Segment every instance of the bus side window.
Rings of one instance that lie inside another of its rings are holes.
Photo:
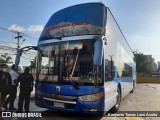
[[[124,68],[122,73],[122,77],[132,77],[132,67],[125,63],[124,64]]]
[[[115,71],[114,62],[111,58],[111,60],[105,59],[105,71],[106,83],[108,81],[112,81],[113,80],[115,76]]]

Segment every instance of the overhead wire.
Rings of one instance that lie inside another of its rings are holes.
[[[0,40],[0,42],[5,43],[7,43],[18,44],[13,42],[8,42]]]
[[[12,53],[8,52],[6,53],[12,55],[16,55],[17,48],[11,47],[3,44],[2,46],[1,44],[4,43],[11,44],[9,43],[14,44],[18,44],[13,42],[8,42],[0,40],[0,47],[1,50],[7,50],[12,51]],[[38,40],[39,39],[25,33],[19,31],[11,30],[7,28],[0,26],[0,29],[4,31],[10,32],[15,34],[20,33],[22,36],[27,37],[34,40]],[[26,59],[33,60],[33,58],[36,56],[36,52],[28,51],[30,52],[27,51],[26,53],[21,56],[21,57]],[[22,45],[26,46],[27,45],[21,44]],[[4,54],[2,53],[0,53],[0,54]],[[13,39],[13,34],[12,37]],[[25,55],[27,56],[24,56]],[[32,58],[29,58],[30,57]]]
[[[38,40],[38,38],[32,36],[22,32],[14,30],[11,30],[7,28],[0,26],[0,29],[8,32],[17,33],[15,34],[20,33],[24,36],[34,40]]]

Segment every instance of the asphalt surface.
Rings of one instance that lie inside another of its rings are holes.
[[[120,106],[119,111],[127,112],[138,111],[159,111],[160,113],[160,84],[137,84],[137,85],[135,88],[135,89],[134,93],[131,93],[126,96],[121,102]],[[160,117],[139,117],[141,116],[133,117],[106,117],[108,116],[100,117],[87,117],[85,116],[81,117],[71,114],[62,113],[56,112],[52,111],[54,117],[50,117],[34,118],[18,118],[19,119],[26,120],[30,119],[43,120],[76,120],[74,119],[79,120],[160,120]],[[47,113],[48,110],[44,108],[40,108],[35,105],[34,100],[31,100],[30,106],[30,110],[40,112]],[[7,120],[9,119],[16,120],[17,118],[4,118],[4,120],[7,119]],[[18,98],[15,104],[16,105],[18,101]]]

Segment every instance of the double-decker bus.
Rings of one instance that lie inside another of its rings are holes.
[[[38,42],[38,46],[41,50],[43,54],[39,53],[37,54],[36,71],[37,74],[35,88],[36,86],[35,102],[37,106],[47,108],[51,110],[71,112],[77,112],[89,114],[104,114],[108,111],[111,110],[115,112],[118,111],[119,106],[122,99],[128,94],[133,91],[136,84],[136,66],[134,60],[134,56],[132,51],[122,32],[114,18],[109,8],[101,3],[86,3],[65,8],[53,14],[45,26],[42,32]]]

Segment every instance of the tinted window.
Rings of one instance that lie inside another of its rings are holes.
[[[122,77],[132,77],[132,67],[131,67],[125,63],[124,68],[122,73]]]

